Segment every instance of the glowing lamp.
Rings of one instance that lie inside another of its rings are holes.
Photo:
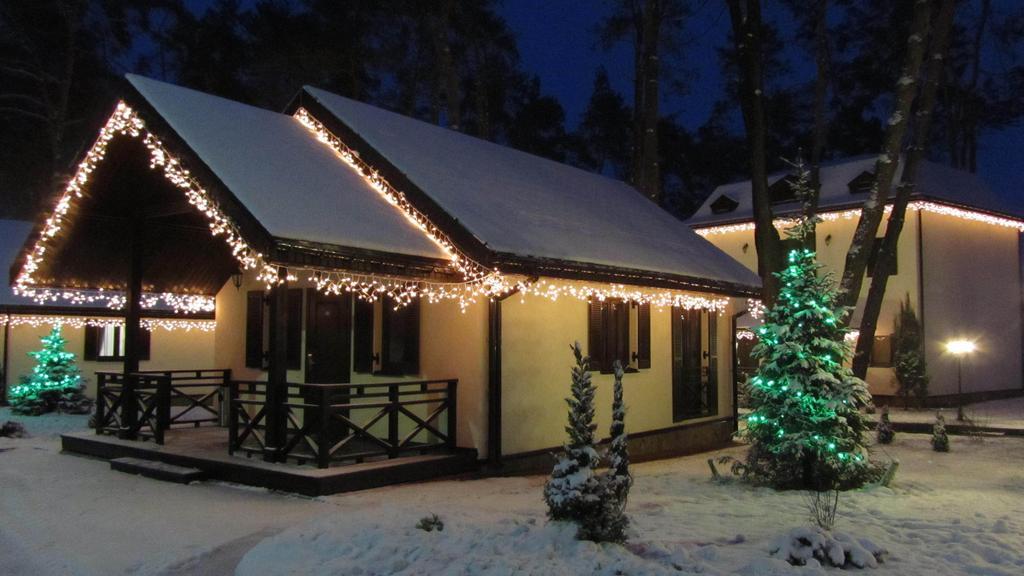
[[[951,340],[945,344],[946,351],[957,356],[968,354],[974,352],[976,349],[976,345],[974,342],[967,340]]]

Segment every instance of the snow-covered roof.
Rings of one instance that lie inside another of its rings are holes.
[[[0,263],[5,274],[12,267],[33,227],[32,222],[16,220],[0,219]],[[15,295],[6,281],[0,289],[0,307],[19,305],[34,305],[34,302],[30,299]]]
[[[314,87],[305,87],[305,93],[356,134],[493,252],[531,258],[546,258],[756,286],[761,283],[757,276],[695,233],[670,214],[643,198],[637,191],[625,183],[351,100]]]
[[[289,116],[128,73],[126,78],[139,94],[265,228],[274,237],[301,240],[415,256],[446,258],[445,253],[374,191],[366,181],[308,133],[297,121]]]
[[[1024,218],[1024,210],[1017,204],[995,194],[977,174],[973,174],[933,162],[924,161],[919,165],[914,197],[975,209],[1016,218]],[[874,173],[876,155],[849,158],[822,164],[820,174],[821,181],[820,208],[824,210],[861,206],[866,198],[867,192],[851,193],[849,183],[863,173]],[[699,227],[715,224],[749,221],[753,219],[750,180],[718,186],[688,221],[691,226]],[[774,214],[781,215],[795,213],[801,208],[798,202],[787,202],[773,205]],[[734,209],[715,214],[712,209],[713,204],[724,196],[737,204]],[[771,186],[790,173],[784,171],[769,175],[768,182]],[[896,182],[900,177],[903,166],[902,161],[897,169]]]

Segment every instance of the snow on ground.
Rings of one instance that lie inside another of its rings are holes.
[[[767,554],[774,537],[806,523],[804,495],[708,481],[707,454],[636,465],[636,482],[629,504],[634,533],[627,547],[576,542],[570,527],[546,523],[541,495],[544,477],[499,478],[429,482],[313,499],[212,482],[180,486],[110,471],[105,462],[60,454],[56,438],[39,436],[22,440],[0,439],[0,574],[228,574],[249,575],[298,574],[468,574],[827,574],[836,570],[813,567],[795,568]],[[877,455],[898,458],[902,463],[894,486],[842,495],[837,530],[873,541],[890,551],[885,563],[871,574],[928,575],[980,574],[1000,576],[1024,574],[1024,438],[954,439],[949,455],[931,452],[926,435],[897,434],[895,443]],[[436,512],[445,523],[445,531],[427,533],[414,527],[419,519]]]
[[[1024,429],[1024,396],[1012,398],[988,401],[966,405],[964,409],[966,417],[978,426],[1019,429]],[[895,422],[934,422],[936,412],[942,412],[947,423],[956,423],[956,407],[938,410],[934,409],[903,409],[901,404],[898,400],[895,405],[890,408],[890,419]]]
[[[30,436],[54,438],[65,432],[85,429],[88,425],[89,415],[73,415],[52,413],[34,417],[11,414],[10,407],[0,407],[0,424],[12,420],[23,424]]]

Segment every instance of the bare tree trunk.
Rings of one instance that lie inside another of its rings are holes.
[[[643,66],[640,76],[642,84],[643,99],[640,108],[640,125],[641,137],[639,141],[640,150],[638,187],[642,193],[656,203],[661,203],[658,149],[659,78],[660,71],[659,52],[660,30],[663,12],[660,0],[645,0],[641,40],[641,55]]]
[[[814,122],[811,153],[810,158],[811,196],[805,203],[805,217],[810,221],[817,213],[820,195],[820,166],[827,140],[828,125],[827,110],[828,87],[830,80],[830,50],[827,21],[828,9],[828,0],[819,0],[815,7],[815,56],[816,74],[815,79]],[[812,250],[816,249],[816,235],[813,228],[805,237],[805,245]]]
[[[644,81],[643,34],[644,30],[643,9],[643,0],[635,0],[632,4],[632,18],[634,29],[634,87],[633,123],[632,127],[633,137],[631,152],[630,182],[639,190],[641,190],[643,169],[643,120],[642,111],[644,107],[645,86]]]
[[[964,95],[966,103],[963,141],[963,152],[961,166],[974,174],[977,170],[977,142],[978,122],[981,111],[980,99],[977,94],[978,85],[980,74],[980,64],[984,34],[991,12],[991,0],[981,0],[980,12],[973,40],[971,69],[971,73],[967,88]]]
[[[860,326],[860,334],[852,367],[855,374],[862,379],[866,376],[878,321],[892,265],[895,259],[898,242],[905,220],[905,215],[910,197],[914,190],[917,167],[926,157],[933,112],[947,52],[950,33],[955,15],[956,0],[942,0],[933,28],[926,82],[923,86],[913,128],[913,142],[908,153],[892,210],[889,217],[885,234],[877,256]]]
[[[888,124],[883,150],[875,165],[875,180],[868,198],[865,202],[847,255],[841,285],[843,304],[852,307],[856,305],[862,288],[869,254],[883,215],[899,160],[911,110],[915,99],[930,20],[931,0],[915,0],[912,23],[910,27],[905,58],[896,88],[896,103]]]
[[[442,4],[440,13],[434,25],[434,43],[438,69],[438,77],[435,84],[444,87],[440,90],[445,94],[445,112],[447,119],[448,127],[454,130],[461,130],[459,79],[453,59],[449,34],[452,16],[455,6],[454,0],[445,0]]]
[[[741,67],[741,85],[740,100],[746,131],[746,137],[751,154],[751,178],[753,209],[755,220],[755,247],[758,257],[758,271],[763,283],[762,295],[764,303],[769,306],[774,303],[778,293],[778,279],[772,274],[780,269],[782,259],[780,237],[774,225],[767,183],[766,142],[767,131],[763,99],[762,41],[763,27],[760,9],[760,0],[728,0],[733,36]]]

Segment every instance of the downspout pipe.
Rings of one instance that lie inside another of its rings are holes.
[[[730,337],[732,360],[732,396],[733,418],[733,431],[738,433],[739,427],[739,411],[738,400],[739,396],[738,392],[739,384],[739,360],[737,352],[737,344],[736,333],[739,318],[749,313],[748,308],[734,313],[731,317],[731,332]]]

